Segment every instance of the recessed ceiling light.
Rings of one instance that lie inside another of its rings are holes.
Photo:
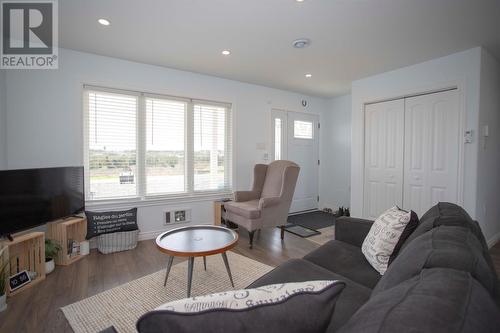
[[[308,73],[306,74],[305,75],[306,78],[311,78],[312,76],[312,74]]]
[[[304,2],[304,0],[296,0],[296,2],[300,2],[298,3]]]
[[[300,49],[305,48],[309,46],[311,42],[309,39],[305,38],[301,38],[301,39],[294,40],[292,43],[293,47],[296,48]]]
[[[226,56],[230,55],[231,53],[231,51],[227,50],[223,50],[221,53]]]
[[[110,21],[106,19],[102,18],[100,18],[99,20],[98,18],[98,23],[102,24],[100,25],[108,26],[110,25]]]

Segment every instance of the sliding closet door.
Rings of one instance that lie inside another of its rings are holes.
[[[458,202],[458,181],[460,138],[460,115],[458,105],[458,94],[456,90],[450,91],[419,96],[405,99],[405,161],[403,205],[405,209],[412,209],[420,216],[439,201]]]
[[[381,213],[395,205],[401,206],[403,195],[403,167],[404,125],[404,99],[398,100],[366,105],[365,110],[365,169],[364,192],[364,217],[373,219],[377,218]]]

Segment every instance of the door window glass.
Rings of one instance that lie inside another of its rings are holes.
[[[294,123],[294,138],[305,139],[313,139],[313,123],[311,122],[295,120]]]

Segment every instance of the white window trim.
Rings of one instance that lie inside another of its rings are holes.
[[[94,207],[121,206],[125,207],[138,206],[155,206],[169,201],[176,202],[195,202],[225,198],[231,195],[234,182],[233,175],[234,157],[233,148],[233,112],[231,103],[213,101],[145,92],[83,84],[82,94],[83,100],[83,134],[84,138],[83,149],[85,194],[85,199],[87,207]],[[90,180],[88,167],[89,163],[88,112],[89,107],[87,103],[88,99],[85,97],[86,91],[95,91],[129,95],[138,97],[136,141],[137,147],[137,195],[133,196],[97,199],[88,199],[87,194],[90,187]],[[185,127],[185,137],[186,143],[185,147],[186,161],[185,166],[186,192],[158,195],[148,195],[146,187],[145,157],[146,153],[146,98],[156,98],[182,101],[187,103]],[[228,187],[221,190],[194,190],[194,173],[188,170],[194,170],[194,137],[193,118],[195,104],[211,105],[226,108],[226,139],[225,153],[230,157],[225,159],[224,179]]]

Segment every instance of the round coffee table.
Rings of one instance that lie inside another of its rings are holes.
[[[195,257],[203,257],[205,271],[206,269],[206,256],[218,254],[221,254],[232,286],[234,285],[226,253],[229,250],[235,247],[239,237],[235,231],[220,226],[202,225],[189,226],[178,228],[160,234],[156,239],[156,243],[159,250],[169,255],[164,284],[165,287],[166,285],[174,257],[189,257],[188,262],[188,277],[187,296],[190,297],[194,262]]]

